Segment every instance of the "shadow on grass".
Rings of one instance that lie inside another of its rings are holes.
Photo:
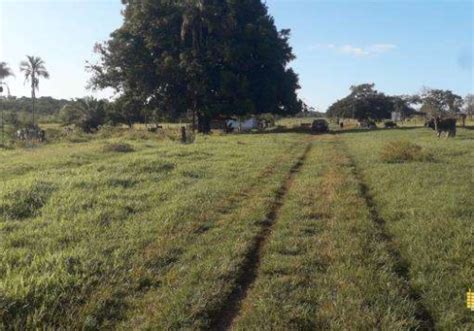
[[[382,131],[405,131],[418,129],[422,129],[424,127],[420,127],[417,126],[413,127],[407,127],[387,128],[368,129],[356,128],[344,130],[339,130],[331,131],[332,134],[336,134],[337,135],[341,134],[358,133],[377,132]]]
[[[233,134],[250,135],[278,134],[280,133],[285,134],[291,133],[304,134],[310,135],[311,134],[319,135],[324,133],[313,133],[310,128],[302,127],[295,127],[291,128],[280,126],[275,128],[263,131],[255,131],[249,132],[235,133]],[[421,129],[425,127],[401,127],[397,128],[393,128],[363,129],[359,128],[336,130],[332,130],[327,133],[337,135],[341,134],[358,133],[362,133],[384,131],[398,131],[396,130],[404,131],[408,130]]]

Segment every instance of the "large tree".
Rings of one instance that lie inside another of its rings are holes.
[[[27,56],[27,61],[22,61],[20,64],[20,71],[24,74],[25,78],[25,82],[29,82],[31,87],[32,109],[32,124],[35,125],[35,110],[36,92],[39,88],[39,82],[40,78],[49,79],[49,72],[46,70],[45,63],[40,57],[32,56]]]
[[[387,119],[391,117],[391,112],[396,109],[395,104],[399,109],[402,107],[403,99],[399,97],[391,97],[375,90],[375,84],[371,84],[364,84],[352,86],[350,87],[351,93],[343,99],[339,100],[328,108],[327,115],[331,117],[352,118],[360,120],[370,119],[377,120]]]
[[[451,91],[447,90],[424,88],[420,96],[422,101],[421,111],[434,116],[444,115],[450,113],[456,113],[460,112],[462,105],[463,101],[461,96],[455,94]]]
[[[466,114],[468,114],[471,119],[473,118],[474,114],[474,94],[467,94],[464,99],[465,109]]]
[[[299,87],[297,75],[286,66],[294,57],[288,42],[289,30],[277,31],[273,20],[261,0],[193,0],[179,1],[149,0],[135,1],[125,0],[124,21],[122,27],[112,33],[110,40],[97,46],[96,50],[100,56],[100,62],[89,66],[93,74],[91,82],[94,88],[112,87],[119,93],[141,100],[145,108],[159,108],[161,112],[176,115],[191,110],[198,119],[200,131],[207,132],[210,128],[210,119],[218,115],[242,115],[268,112],[288,114],[301,110],[301,103],[297,100],[296,91]]]

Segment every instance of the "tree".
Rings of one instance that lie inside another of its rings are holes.
[[[397,103],[401,104],[402,100],[401,98],[390,97],[375,90],[375,84],[364,84],[352,86],[350,87],[351,93],[346,97],[336,102],[330,106],[326,114],[331,117],[350,118],[361,120],[371,119],[374,120],[379,120],[386,119],[391,117],[391,112],[394,111],[396,102]]]
[[[447,90],[424,88],[420,97],[422,101],[421,111],[433,116],[444,115],[448,113],[456,113],[460,112],[462,105],[462,97],[453,93],[451,90]]]
[[[104,100],[98,100],[92,97],[88,97],[81,99],[77,99],[73,102],[63,107],[60,112],[60,117],[65,125],[76,125],[84,131],[89,133],[98,128],[106,122],[106,112],[107,102]]]
[[[464,108],[467,115],[472,119],[474,115],[474,94],[468,94],[464,99],[465,108]]]
[[[301,110],[301,103],[297,100],[298,76],[286,66],[294,57],[288,44],[289,30],[277,31],[273,19],[268,13],[267,7],[259,0],[236,1],[232,0],[191,0],[181,1],[145,0],[140,2],[125,0],[124,21],[122,27],[113,32],[110,40],[95,47],[100,57],[99,63],[87,66],[92,71],[91,87],[96,88],[113,87],[119,94],[126,94],[140,100],[146,109],[158,109],[163,113],[176,117],[190,110],[198,120],[199,132],[209,132],[211,118],[221,115],[240,115],[266,113],[292,114]]]
[[[7,84],[3,82],[3,80],[11,76],[15,76],[14,75],[11,69],[9,68],[7,63],[5,62],[0,62],[0,93],[3,92],[3,85],[5,85],[7,89],[8,93],[8,96],[10,96],[10,92],[9,88]]]
[[[127,94],[123,94],[116,100],[111,104],[108,110],[108,117],[112,125],[122,124],[126,124],[130,129],[134,123],[142,122],[146,116],[144,106],[141,99],[133,95]]]
[[[49,74],[45,67],[45,62],[39,57],[31,56],[27,56],[27,61],[22,61],[20,64],[20,71],[24,73],[25,78],[25,82],[30,82],[31,87],[32,109],[32,124],[35,125],[35,104],[36,96],[35,94],[36,90],[39,90],[39,79],[42,78],[49,79]]]
[[[11,69],[9,68],[7,63],[5,62],[0,62],[0,81],[4,80],[4,79],[14,75]]]
[[[401,114],[402,119],[410,116],[416,113],[414,106],[420,103],[419,96],[415,95],[401,95],[397,96],[392,96],[391,99],[393,106],[393,111],[394,111]]]

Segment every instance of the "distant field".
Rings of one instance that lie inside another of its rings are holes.
[[[367,132],[345,131],[316,137],[303,133],[280,133],[198,136],[194,144],[181,144],[170,139],[155,139],[151,134],[82,139],[30,148],[0,150],[0,209],[0,329],[218,329],[304,329],[391,330],[410,329],[473,330],[474,316],[465,306],[465,293],[474,282],[474,130],[459,129],[456,139],[437,139],[432,131],[421,127]],[[430,157],[425,160],[403,163],[388,163],[380,160],[380,153],[388,141],[414,141]]]

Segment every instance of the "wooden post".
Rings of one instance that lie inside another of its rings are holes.
[[[182,143],[186,143],[187,142],[186,135],[186,127],[184,126],[182,127],[181,128],[181,139]]]

